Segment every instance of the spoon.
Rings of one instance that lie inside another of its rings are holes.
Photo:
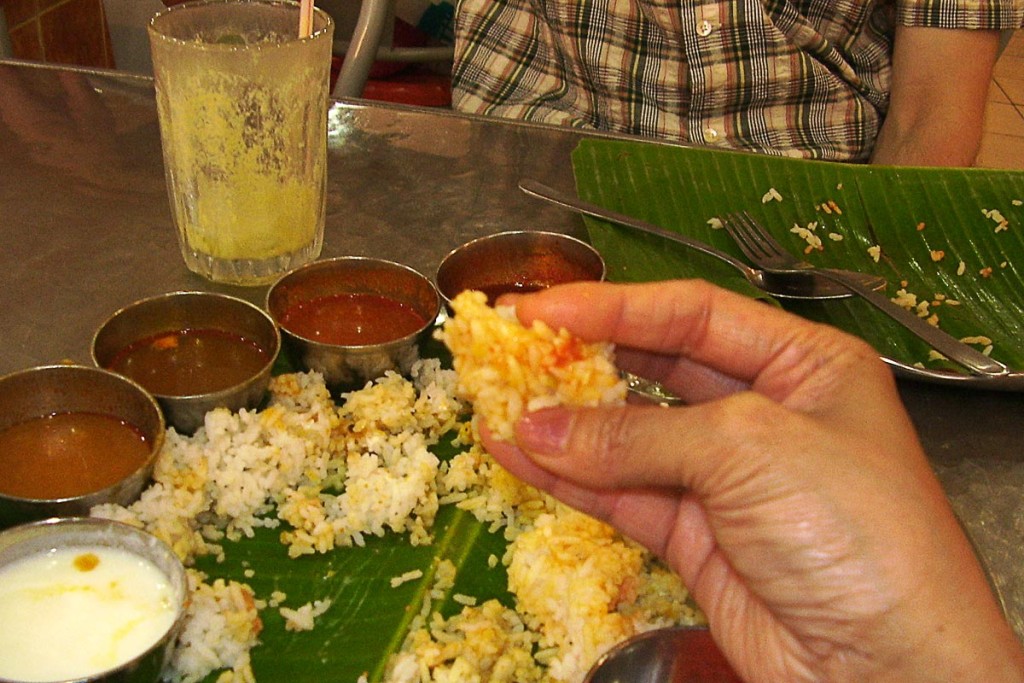
[[[853,295],[848,288],[820,276],[810,274],[777,276],[762,270],[753,268],[729,254],[685,235],[659,227],[567,194],[531,179],[521,179],[518,187],[527,194],[562,207],[587,215],[667,239],[723,261],[737,270],[753,285],[773,296],[781,298],[816,300],[846,298]],[[879,276],[851,271],[843,271],[869,289],[882,290],[886,285],[885,279]]]

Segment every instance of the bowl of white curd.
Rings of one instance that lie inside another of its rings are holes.
[[[0,655],[0,683],[85,681],[94,682],[157,682],[172,650],[182,619],[187,592],[185,569],[169,547],[144,531],[117,522],[87,518],[54,518],[10,528],[0,534]]]

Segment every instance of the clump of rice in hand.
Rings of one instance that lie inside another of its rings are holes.
[[[585,343],[564,330],[554,331],[540,320],[525,328],[518,320],[512,306],[488,307],[484,293],[470,290],[460,293],[452,302],[453,316],[446,321],[438,336],[452,352],[454,368],[458,376],[457,393],[472,403],[475,417],[482,417],[492,431],[501,439],[512,440],[513,426],[523,412],[558,405],[585,406],[624,402],[627,387],[614,365],[613,345],[606,343]]]

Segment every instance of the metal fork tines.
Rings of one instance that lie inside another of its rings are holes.
[[[726,230],[746,257],[756,266],[767,272],[782,276],[788,273],[805,275],[811,272],[842,285],[888,315],[949,359],[963,366],[975,375],[992,376],[1004,376],[1009,372],[1006,366],[980,352],[893,302],[886,295],[864,287],[860,281],[836,270],[817,267],[798,258],[788,251],[766,230],[745,212],[729,214],[724,222]]]

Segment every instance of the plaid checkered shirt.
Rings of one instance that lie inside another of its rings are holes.
[[[1014,29],[1024,24],[1024,0],[459,0],[456,11],[456,55],[453,76],[453,104],[459,111],[664,138],[731,149],[842,161],[867,161],[887,108],[891,71],[892,34],[896,25],[983,29]]]

